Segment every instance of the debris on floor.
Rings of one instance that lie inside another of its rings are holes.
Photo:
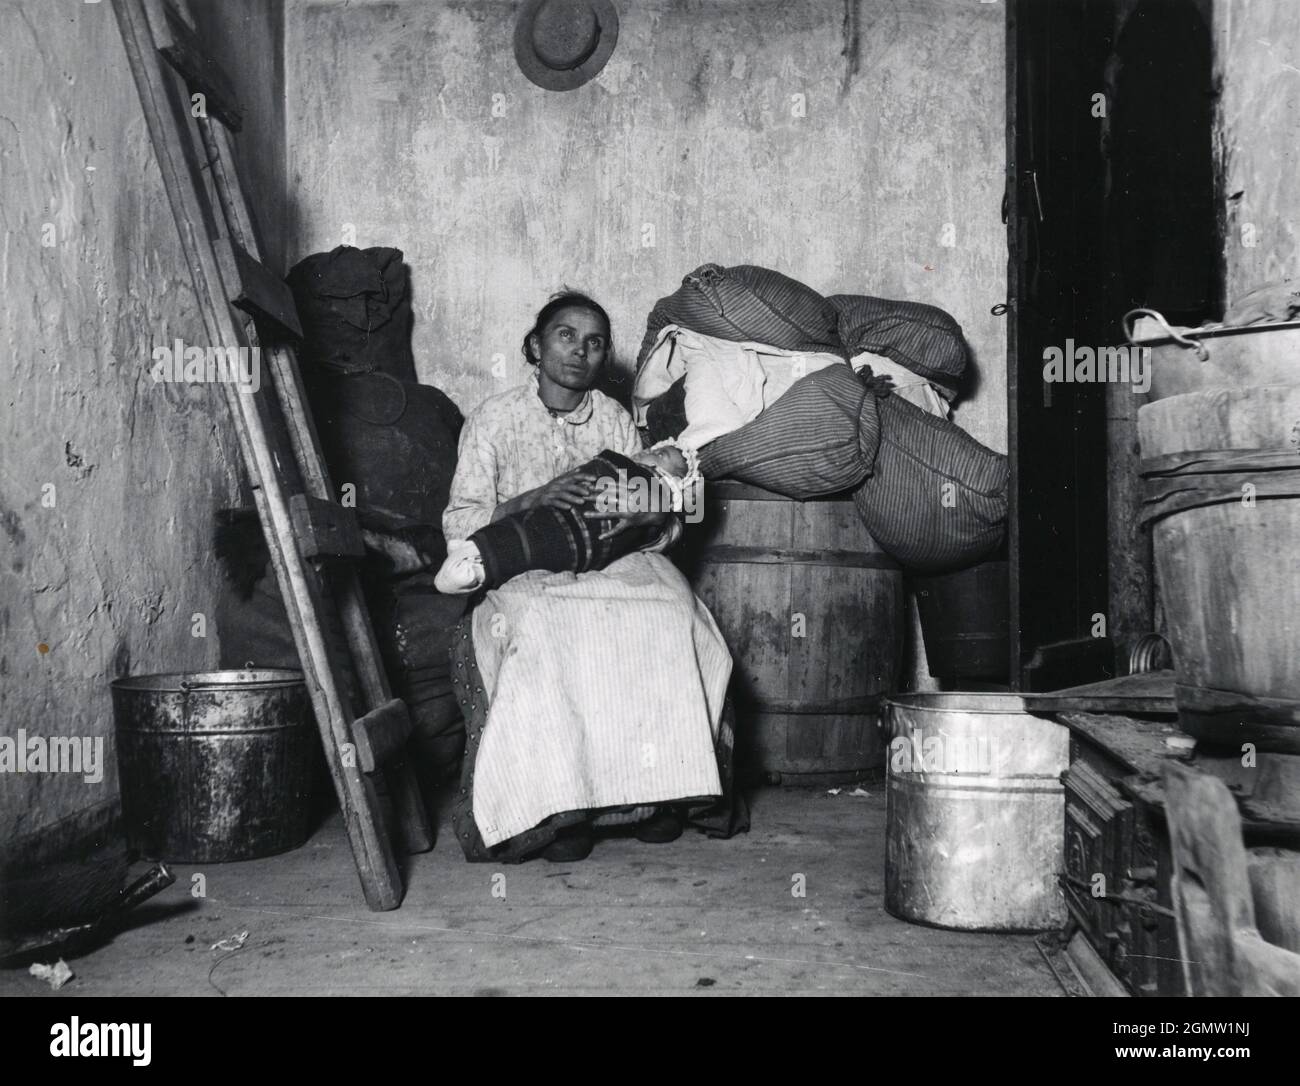
[[[241,949],[244,945],[249,936],[250,932],[246,930],[222,940],[212,945],[210,949],[214,951],[233,951]]]
[[[30,965],[29,971],[30,975],[47,982],[53,990],[58,990],[71,980],[75,974],[63,959],[59,959],[53,966],[40,963],[34,963]]]

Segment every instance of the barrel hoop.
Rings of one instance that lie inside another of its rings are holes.
[[[939,635],[935,640],[939,642],[1005,642],[1008,637],[1008,632],[957,632],[949,633],[945,632]]]
[[[797,715],[852,715],[876,713],[880,711],[886,694],[867,695],[869,696],[822,700],[765,698],[740,694],[735,698],[743,707],[764,712]]]
[[[1166,454],[1141,460],[1140,472],[1144,476],[1195,475],[1258,471],[1290,470],[1300,467],[1300,459],[1295,448],[1270,448],[1266,449],[1225,449],[1189,451]]]
[[[120,736],[145,737],[172,735],[196,738],[205,738],[221,736],[260,736],[273,735],[302,730],[311,730],[310,720],[299,720],[292,723],[284,723],[265,728],[233,729],[178,728],[156,729],[118,726],[115,733]]]
[[[851,492],[845,491],[804,499],[791,498],[753,485],[731,480],[707,480],[704,489],[705,500],[776,501],[797,504],[808,502],[851,502]]]
[[[720,564],[795,565],[876,569],[901,572],[901,566],[884,552],[868,552],[828,549],[822,550],[787,549],[718,544],[702,548],[698,553],[701,560]]]
[[[888,780],[889,788],[930,792],[965,791],[996,795],[1017,794],[1051,794],[1064,792],[1064,787],[1058,776],[1031,776],[999,777],[991,775],[961,774],[896,773],[891,770]],[[1012,780],[1019,782],[1038,782],[1021,785],[1009,785],[1001,782]]]
[[[1148,477],[1144,480],[1145,493],[1139,523],[1146,525],[1177,513],[1211,505],[1237,503],[1242,500],[1245,485],[1250,484],[1252,497],[1260,501],[1300,498],[1300,464],[1285,470],[1277,469],[1196,475],[1168,475]]]

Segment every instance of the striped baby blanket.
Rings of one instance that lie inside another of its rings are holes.
[[[473,614],[473,641],[490,708],[473,769],[473,816],[485,845],[494,846],[561,812],[650,804],[722,794],[715,749],[732,658],[710,613],[695,597],[681,573],[661,554],[635,553],[602,570],[582,574],[530,572],[489,593]]]

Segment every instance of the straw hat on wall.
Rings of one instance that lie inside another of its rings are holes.
[[[619,25],[617,12],[610,0],[527,0],[520,13],[514,36],[515,53],[519,66],[530,81],[544,89],[560,91],[574,89],[595,77],[606,64],[616,45]]]

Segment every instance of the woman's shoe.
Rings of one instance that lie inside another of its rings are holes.
[[[653,816],[636,826],[635,835],[638,840],[647,843],[668,843],[680,837],[683,831],[683,823],[679,814],[672,807],[659,807]]]
[[[591,825],[587,823],[581,823],[575,826],[560,830],[553,842],[540,851],[540,855],[550,862],[561,863],[581,861],[589,856],[594,847],[594,837]]]

